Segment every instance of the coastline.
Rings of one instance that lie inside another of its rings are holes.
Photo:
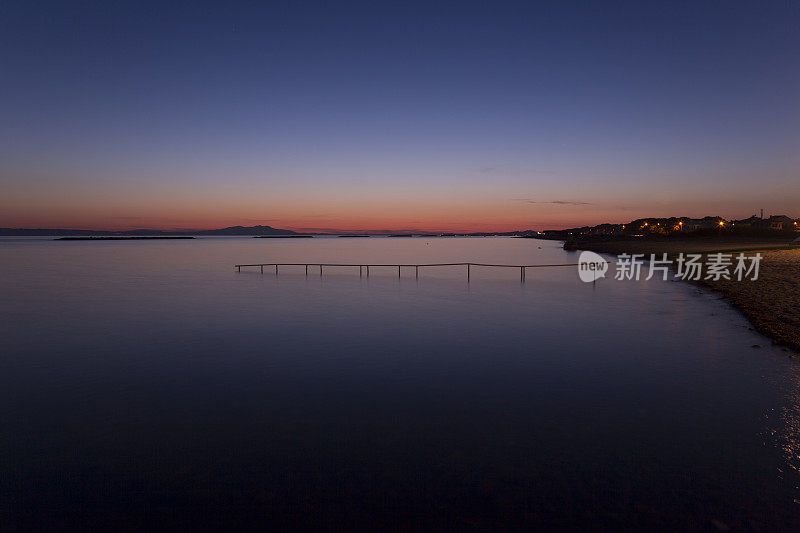
[[[800,354],[800,246],[783,243],[765,242],[674,240],[666,241],[628,241],[617,240],[613,241],[575,242],[575,250],[590,250],[595,252],[616,255],[623,253],[668,254],[671,258],[681,253],[697,253],[706,254],[719,252],[730,253],[760,253],[762,257],[758,280],[752,281],[720,280],[716,281],[703,279],[690,282],[718,293],[747,318],[755,330],[772,339],[773,344],[781,345],[794,352],[793,356]]]

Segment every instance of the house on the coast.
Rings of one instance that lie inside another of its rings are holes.
[[[759,220],[755,227],[763,229],[775,230],[776,231],[790,230],[794,228],[794,220],[787,216],[783,215],[773,215],[768,218],[764,218]]]
[[[747,219],[737,220],[733,222],[736,227],[759,227],[763,219],[755,215],[753,215]]]
[[[785,215],[773,215],[768,218],[764,218],[754,215],[746,219],[735,221],[735,227],[747,227],[755,229],[763,229],[779,231],[790,231],[798,228],[798,221]]]
[[[709,217],[711,216],[700,219],[695,219],[691,218],[681,219],[682,230],[688,232],[700,230],[714,229],[725,223],[721,217]]]
[[[776,230],[789,230],[793,229],[795,221],[789,217],[784,215],[776,215],[772,216],[768,219],[769,229]]]

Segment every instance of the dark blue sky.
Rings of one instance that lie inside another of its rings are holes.
[[[538,227],[630,219],[642,214],[747,216],[760,207],[800,217],[800,105],[800,5],[796,2],[700,2],[405,3],[193,3],[70,3],[6,2],[0,5],[0,181],[7,192],[0,202],[0,225],[142,226],[191,227],[262,220],[289,227]]]

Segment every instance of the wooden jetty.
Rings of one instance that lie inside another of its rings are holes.
[[[305,275],[308,276],[309,267],[317,269],[322,277],[324,267],[359,267],[359,277],[370,277],[370,267],[375,268],[385,267],[396,268],[399,279],[403,268],[414,268],[416,280],[418,279],[420,268],[445,267],[452,267],[461,266],[466,267],[467,282],[470,281],[472,267],[483,267],[519,269],[521,282],[525,282],[527,269],[534,268],[569,267],[576,267],[579,263],[559,264],[542,264],[524,265],[492,264],[464,262],[460,263],[439,263],[417,264],[381,264],[331,263],[271,263],[237,264],[233,267],[240,273],[242,268],[255,267],[260,268],[260,272],[264,274],[264,267],[274,267],[274,272],[278,276],[280,267],[301,266],[305,268]]]

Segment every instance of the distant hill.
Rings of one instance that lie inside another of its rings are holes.
[[[299,233],[291,230],[276,228],[264,225],[248,226],[238,225],[219,229],[170,231],[151,229],[141,229],[121,231],[72,229],[34,228],[0,228],[0,236],[140,236],[232,236],[239,235],[243,236],[318,235],[329,235],[338,233]],[[526,230],[524,231],[496,232],[465,232],[440,234],[444,236],[525,236],[538,235],[538,231]],[[420,235],[441,235],[438,233],[423,232],[419,233],[405,232],[397,234]],[[369,233],[376,235],[382,235],[385,233]]]
[[[181,235],[220,236],[229,235],[296,235],[297,233],[290,230],[274,228],[270,226],[256,225],[258,226],[234,226],[218,229],[190,231],[171,231],[147,229],[142,229],[122,231],[42,228],[0,228],[0,236],[158,236]]]
[[[255,226],[233,226],[221,229],[205,230],[194,232],[197,235],[295,235],[298,233],[293,231],[284,229],[279,229],[268,226],[257,225]]]

